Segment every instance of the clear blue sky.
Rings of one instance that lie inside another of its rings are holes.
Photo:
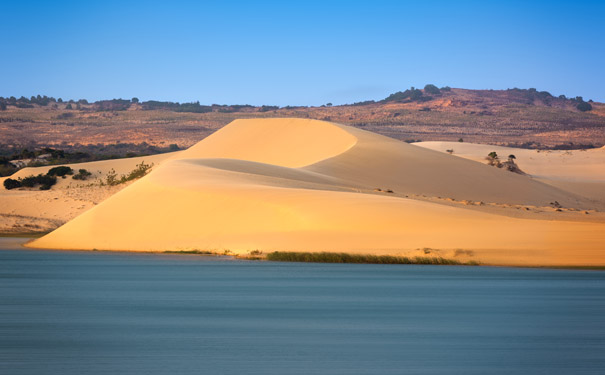
[[[605,101],[605,1],[419,1],[330,1],[270,2],[218,1],[213,3],[178,1],[155,2],[90,1],[3,2],[0,7],[0,30],[2,37],[0,65],[0,96],[28,96],[40,94],[71,99],[86,98],[90,100],[138,97],[142,100],[199,101],[203,104],[221,104],[316,105],[331,102],[338,104],[385,97],[389,94],[413,86],[422,87],[427,83],[477,89],[535,88],[549,91],[554,95],[583,96],[585,100]]]

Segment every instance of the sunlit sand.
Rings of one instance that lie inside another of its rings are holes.
[[[593,190],[573,190],[573,183],[602,184],[602,150],[574,151],[580,157],[596,155],[595,163],[576,161],[583,168],[555,167],[554,154],[546,161],[537,161],[539,153],[514,150],[519,165],[528,175],[517,174],[486,165],[482,160],[493,146],[432,144],[419,147],[355,128],[322,121],[295,119],[255,119],[235,121],[187,150],[160,158],[152,172],[44,237],[32,241],[28,246],[38,248],[150,251],[208,250],[217,253],[248,254],[253,251],[333,251],[363,254],[384,254],[410,256],[435,256],[497,265],[570,266],[605,265],[605,220],[601,213],[605,208],[605,199],[598,199]],[[455,148],[453,155],[437,151],[444,147]]]

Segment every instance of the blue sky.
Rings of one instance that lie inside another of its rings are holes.
[[[90,100],[138,97],[142,100],[199,101],[203,104],[305,105],[338,104],[385,97],[389,94],[413,86],[422,87],[427,83],[477,89],[536,88],[557,95],[579,96],[605,102],[605,1],[392,1],[317,1],[249,2],[237,1],[203,2],[172,1],[120,2],[32,1],[3,3],[0,10],[0,30],[2,37],[0,65],[0,96],[43,95],[73,99],[86,98]]]

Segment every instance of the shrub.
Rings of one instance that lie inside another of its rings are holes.
[[[75,180],[85,180],[93,174],[85,169],[79,169],[78,174],[75,174],[72,178]]]
[[[111,169],[108,173],[106,177],[106,185],[112,186],[124,183],[128,181],[134,180],[142,177],[146,175],[153,165],[154,164],[145,164],[143,160],[141,163],[137,165],[135,169],[131,171],[128,175],[122,175],[118,180],[115,170]]]
[[[439,88],[436,86],[432,84],[426,84],[424,88],[425,93],[431,94],[438,95],[441,93]]]
[[[113,186],[118,184],[121,182],[117,179],[117,175],[114,169],[113,168],[107,173],[106,180],[106,184],[110,186]]]
[[[50,190],[51,186],[55,185],[57,180],[55,176],[45,175],[40,174],[36,176],[29,176],[19,180],[23,187],[34,187],[40,185],[40,190]]]
[[[146,175],[149,170],[151,169],[152,165],[153,164],[145,164],[143,160],[141,163],[137,165],[135,169],[130,172],[127,176],[122,176],[121,181],[122,182],[124,182],[140,178]]]
[[[502,165],[496,152],[492,151],[494,152],[490,152],[486,158],[487,162],[488,160],[488,165],[493,166],[500,168],[502,167]]]
[[[582,101],[575,107],[579,110],[583,112],[589,111],[592,110],[592,105],[589,103]]]
[[[16,188],[21,187],[21,185],[20,181],[13,179],[9,178],[5,180],[3,184],[6,189],[9,190]]]
[[[55,167],[50,169],[47,173],[47,175],[52,176],[57,176],[62,177],[66,175],[72,175],[73,173],[73,169],[67,166],[58,166],[60,167]]]

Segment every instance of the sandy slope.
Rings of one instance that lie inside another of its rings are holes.
[[[17,233],[40,232],[52,230],[72,219],[129,185],[129,183],[113,186],[100,186],[100,181],[104,179],[109,171],[113,169],[117,175],[127,174],[135,168],[137,164],[143,163],[157,165],[179,153],[179,152],[150,156],[72,164],[67,164],[75,170],[86,169],[94,174],[88,180],[84,181],[73,180],[70,176],[64,179],[59,178],[56,185],[49,191],[43,191],[32,189],[23,189],[5,190],[1,185],[7,177],[0,178],[0,233]],[[25,168],[9,177],[16,179],[32,175],[45,174],[52,166]]]
[[[421,147],[439,151],[454,150],[453,155],[483,163],[488,153],[494,151],[504,160],[511,154],[515,155],[517,164],[526,173],[543,182],[567,191],[600,201],[605,201],[605,148],[582,150],[560,150],[552,151],[519,149],[504,147],[469,143],[447,142],[420,142],[413,144]]]
[[[350,127],[312,120],[261,119],[257,120],[237,120],[196,145],[164,162],[150,174],[51,233],[32,242],[28,246],[43,248],[155,251],[196,249],[245,254],[253,250],[342,251],[364,253],[443,256],[463,260],[473,259],[489,264],[540,265],[605,265],[605,223],[593,206],[600,203],[541,182],[527,176],[518,175],[469,160],[407,144]],[[548,205],[555,199],[565,207],[561,212]]]

